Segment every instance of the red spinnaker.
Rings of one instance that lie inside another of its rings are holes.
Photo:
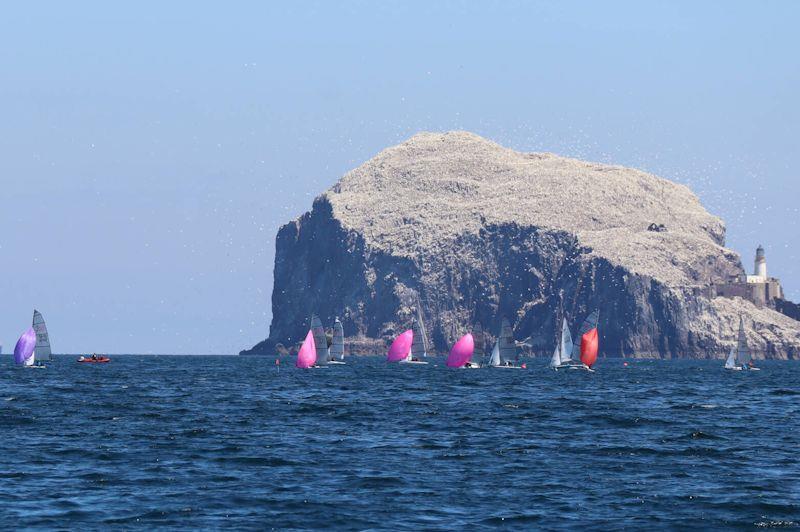
[[[580,350],[580,359],[582,363],[590,367],[596,362],[598,351],[598,328],[594,328],[582,335]]]

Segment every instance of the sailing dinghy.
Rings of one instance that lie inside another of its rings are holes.
[[[472,334],[468,333],[462,337],[454,344],[446,361],[447,367],[456,368],[463,368],[478,367],[477,365],[473,366],[469,365],[474,349],[474,340]]]
[[[501,368],[522,369],[520,365],[516,365],[511,361],[516,358],[516,345],[513,338],[513,333],[509,320],[504,317],[501,321],[501,329],[486,366],[494,368]]]
[[[334,365],[342,365],[346,364],[344,360],[344,339],[343,326],[341,322],[337,317],[334,324],[333,331],[332,345],[331,345],[328,363]]]
[[[598,347],[597,324],[599,316],[599,311],[594,311],[585,320],[579,332],[579,342],[574,344],[572,338],[566,318],[562,318],[562,332],[550,362],[550,367],[555,370],[564,369],[570,369],[592,371],[591,366],[596,362]]]
[[[725,369],[737,371],[759,371],[760,369],[754,365],[749,347],[747,343],[744,327],[743,319],[740,315],[740,321],[737,342],[737,346],[731,350],[726,360],[724,367]]]
[[[32,326],[20,336],[15,346],[14,353],[14,361],[16,365],[24,367],[30,367],[34,368],[43,366],[35,366],[35,357],[34,353],[36,342],[36,335]]]

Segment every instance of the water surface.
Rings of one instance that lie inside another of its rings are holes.
[[[529,362],[529,370],[449,370],[440,366],[390,366],[377,357],[350,358],[350,365],[307,371],[295,370],[288,359],[277,369],[273,359],[249,357],[117,357],[108,365],[83,365],[61,356],[48,370],[17,369],[5,355],[0,364],[0,501],[1,528],[67,528],[102,529],[110,526],[184,528],[320,528],[405,530],[503,527],[522,528],[606,528],[799,526],[800,520],[800,363],[765,361],[763,372],[725,372],[718,361],[641,361],[599,360],[597,373],[547,371],[544,360]]]

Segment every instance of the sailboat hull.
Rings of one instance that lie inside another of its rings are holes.
[[[330,360],[326,363],[329,365],[346,365],[346,362],[337,360]]]
[[[419,360],[410,360],[404,359],[397,362],[402,364],[419,365],[428,365],[428,362]]]
[[[584,364],[561,364],[557,366],[553,366],[553,369],[557,371],[560,370],[581,370],[590,372],[594,372],[594,370]]]

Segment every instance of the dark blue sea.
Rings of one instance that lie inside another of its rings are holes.
[[[288,358],[279,369],[269,357],[116,356],[108,365],[84,365],[62,356],[47,370],[17,369],[5,355],[0,366],[0,529],[63,529],[154,528],[177,529],[333,529],[432,530],[508,528],[521,529],[615,529],[800,527],[800,362],[763,362],[763,372],[725,372],[720,361],[643,361],[599,360],[596,373],[547,371],[544,359],[530,361],[528,370],[451,370],[438,366],[388,366],[378,357],[350,358],[347,366],[305,371],[293,369]]]

